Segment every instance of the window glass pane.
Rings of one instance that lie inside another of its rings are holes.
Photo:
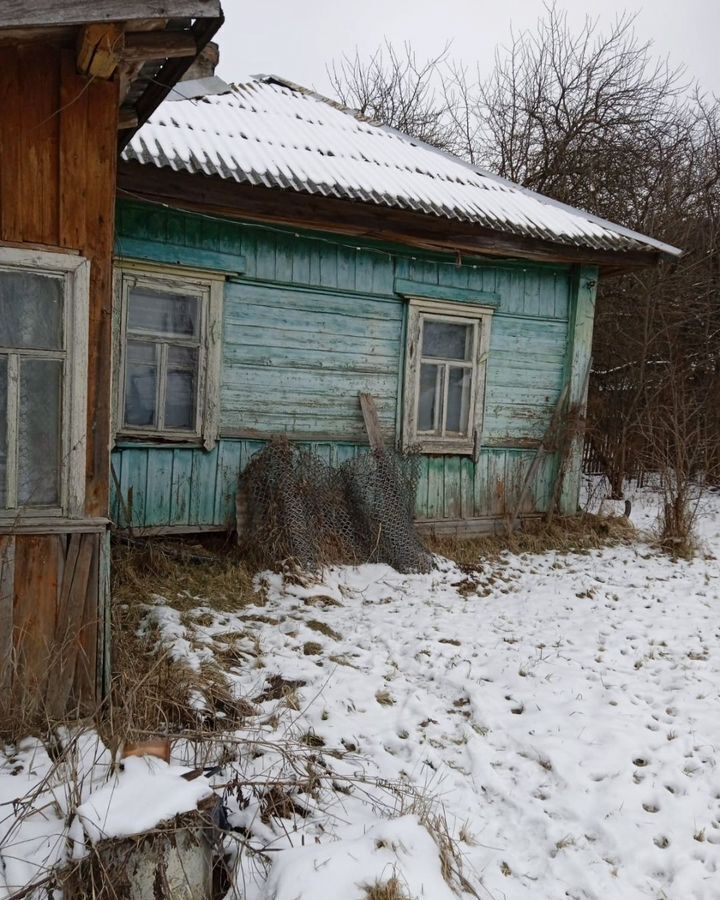
[[[200,302],[199,298],[180,294],[165,293],[145,288],[133,287],[129,294],[128,329],[147,333],[187,337],[199,337],[199,318]]]
[[[18,504],[25,507],[56,506],[60,504],[60,493],[62,378],[63,363],[55,359],[21,359],[18,422]]]
[[[438,420],[441,394],[442,378],[444,367],[430,364],[421,364],[417,418],[417,432],[430,432],[438,430]]]
[[[463,434],[468,434],[470,394],[472,379],[472,369],[452,367],[449,369],[446,422],[446,431]]]
[[[64,280],[62,276],[47,275],[24,271],[0,270],[0,345],[13,348],[63,349],[63,304]]]
[[[8,362],[7,357],[0,356],[0,508],[5,507],[7,502],[6,495],[7,457],[7,399],[8,377]]]
[[[168,351],[167,374],[165,405],[165,428],[194,430],[195,426],[197,383],[197,365],[198,357],[196,348],[178,347],[169,346]]]
[[[125,402],[125,412],[124,417],[125,425],[137,427],[157,427],[157,345],[149,342],[128,341],[126,351]]]
[[[456,324],[447,322],[435,321],[425,318],[423,322],[422,356],[461,360],[469,360],[472,347],[472,324]]]

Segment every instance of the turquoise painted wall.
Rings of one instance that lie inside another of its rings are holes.
[[[237,477],[266,436],[286,432],[336,463],[363,449],[365,433],[357,395],[361,389],[375,395],[382,426],[389,438],[399,432],[406,302],[393,290],[396,277],[424,284],[499,294],[500,306],[493,318],[482,446],[477,464],[468,458],[447,456],[425,457],[417,505],[419,519],[498,517],[514,509],[536,443],[545,432],[573,358],[569,341],[578,274],[569,267],[515,263],[479,262],[459,266],[448,258],[377,245],[344,246],[350,239],[303,235],[123,202],[118,209],[117,257],[155,260],[226,271],[221,402],[221,440],[211,453],[198,448],[120,443],[113,453],[113,465],[120,487],[113,497],[113,520],[123,525],[129,505],[135,527],[218,525],[232,523]],[[548,459],[523,510],[538,513],[546,508],[554,477],[555,460]]]

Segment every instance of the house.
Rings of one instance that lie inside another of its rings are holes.
[[[516,186],[387,127],[376,125],[305,89],[276,77],[255,77],[232,87],[213,82],[210,95],[198,81],[193,98],[170,97],[128,143],[120,163],[116,259],[116,415],[112,461],[114,522],[146,534],[232,528],[239,474],[272,435],[286,435],[336,465],[368,447],[358,393],[373,395],[386,444],[420,448],[422,458],[416,509],[418,524],[440,533],[467,535],[490,529],[509,514],[540,515],[554,500],[559,454],[543,454],[527,479],[559,401],[575,411],[585,404],[597,277],[651,264],[681,251]],[[574,439],[558,499],[565,514],[577,511],[581,445]]]
[[[106,687],[108,674],[109,525],[112,275],[118,151],[161,102],[223,22],[218,0],[124,0],[8,2],[0,8],[0,393],[0,691],[3,701],[17,693],[28,717],[33,704],[53,716],[68,707],[91,710]]]

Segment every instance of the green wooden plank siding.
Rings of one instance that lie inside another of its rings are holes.
[[[138,530],[172,526],[202,526],[233,527],[237,482],[253,454],[265,445],[260,441],[223,439],[211,454],[195,448],[137,447],[123,445],[113,451],[113,461],[123,491],[122,504],[113,488],[114,520],[119,527],[127,527],[122,509],[128,505],[128,489],[133,488],[133,527]],[[477,464],[468,458],[446,456],[422,458],[416,510],[419,519],[455,519],[506,515],[514,510],[519,498],[524,476],[534,457],[534,450],[483,449]],[[301,442],[330,465],[339,465],[368,449],[364,445],[334,442]],[[550,458],[543,464],[535,487],[525,504],[523,513],[544,512],[551,487],[554,461]]]
[[[388,438],[397,435],[401,401],[406,301],[393,288],[409,281],[460,296],[469,291],[498,294],[500,306],[493,315],[482,443],[477,463],[466,457],[424,457],[416,509],[420,519],[452,519],[502,516],[513,510],[535,451],[528,445],[543,436],[569,371],[587,359],[591,331],[589,283],[593,270],[584,270],[582,285],[571,267],[492,261],[458,265],[445,257],[378,245],[346,246],[347,239],[322,236],[322,240],[290,231],[215,220],[121,201],[118,212],[118,252],[130,247],[137,257],[158,255],[158,245],[171,244],[172,257],[191,267],[207,266],[215,257],[231,275],[225,283],[220,411],[222,441],[209,453],[199,448],[125,445],[114,451],[113,462],[124,501],[132,488],[132,516],[135,527],[223,525],[233,520],[237,478],[268,435],[290,432],[335,466],[364,450],[365,433],[357,395],[364,390],[376,398],[381,422]],[[545,461],[523,511],[543,511],[551,494],[556,463],[552,458]],[[123,506],[114,488],[113,515],[120,522]],[[578,320],[573,300],[583,289],[583,312]]]
[[[359,390],[375,395],[382,427],[394,434],[398,391],[398,357],[403,311],[402,300],[368,299],[235,281],[226,284],[225,296],[223,372],[221,382],[221,427],[273,433],[291,432],[297,435],[326,433],[337,438],[363,439],[364,428],[357,397]]]

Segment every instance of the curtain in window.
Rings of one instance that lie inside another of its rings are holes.
[[[62,415],[66,348],[64,330],[64,277],[31,271],[0,269],[0,508],[55,507],[61,505],[61,471],[65,462],[62,458]],[[11,459],[13,471],[7,471]]]
[[[7,506],[6,491],[7,469],[7,402],[8,380],[8,362],[7,357],[0,356],[0,508]]]
[[[18,418],[18,505],[22,507],[55,506],[60,503],[62,373],[63,361],[25,358],[21,360],[20,371]]]
[[[124,426],[131,428],[145,428],[160,431],[194,431],[196,427],[201,311],[201,299],[196,296],[157,291],[136,285],[130,289],[128,297],[124,411]]]

